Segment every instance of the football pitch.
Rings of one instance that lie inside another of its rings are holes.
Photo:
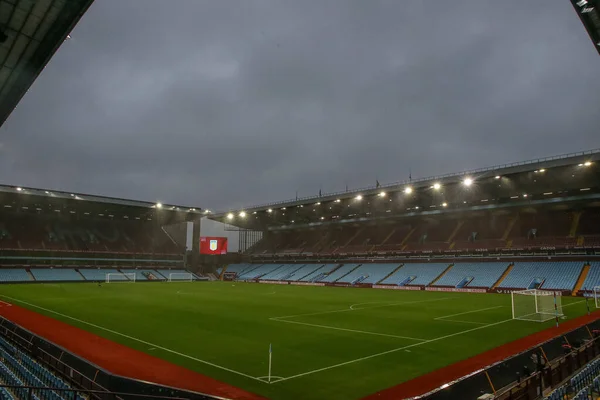
[[[189,282],[185,283],[155,283],[69,284],[1,285],[0,293],[3,299],[130,347],[272,399],[357,399],[551,326],[554,322],[541,323],[511,320],[510,295],[364,289],[223,282]],[[562,302],[567,319],[586,314],[585,302],[580,298],[563,297]],[[272,381],[268,383],[269,345],[272,345]]]

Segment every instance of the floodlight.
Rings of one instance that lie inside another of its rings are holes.
[[[326,218],[322,216],[320,219],[323,220]]]
[[[242,218],[246,217],[246,212],[242,211],[239,213],[240,218],[241,217]]]
[[[473,182],[472,178],[465,178],[463,182],[464,185],[467,186],[471,186]]]
[[[442,204],[443,207],[447,207],[447,203],[445,202],[443,203]]]
[[[407,187],[404,189],[404,193],[407,194],[411,194],[413,190],[411,187]]]
[[[17,187],[16,189],[17,191],[21,191],[24,190],[20,187]]]
[[[435,183],[432,187],[434,188],[432,189],[439,190],[441,188],[441,184],[439,183]]]
[[[589,161],[588,161],[584,163],[584,166],[589,167],[587,166],[591,166],[592,163]]]
[[[316,204],[317,206],[321,205],[321,202],[317,202]]]
[[[270,207],[267,211],[268,213],[272,213],[273,211]]]
[[[526,198],[529,196],[527,194],[523,194],[523,197]]]
[[[162,203],[158,202],[157,204],[156,202],[156,208],[158,208],[158,209],[162,208]]]
[[[501,177],[502,176],[499,175],[495,176],[495,179],[500,179]]]
[[[356,195],[356,200],[358,200],[358,201],[362,200],[363,196],[362,198],[362,195],[358,195],[357,197]]]
[[[542,173],[546,171],[543,167],[542,169],[539,170],[540,173]]]
[[[340,203],[341,201],[341,199],[336,199],[335,201],[336,203]]]
[[[286,207],[282,207],[281,210],[286,210]]]
[[[229,220],[232,220],[234,217],[233,213],[229,213],[227,216],[228,221]]]
[[[385,197],[386,196],[386,192],[383,192],[383,191],[379,193],[379,197]]]

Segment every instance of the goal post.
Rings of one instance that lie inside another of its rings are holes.
[[[511,292],[512,310],[512,315],[513,319],[538,322],[543,322],[551,320],[555,318],[564,316],[562,308],[561,294],[552,291],[533,289],[517,291]]]
[[[596,286],[593,288],[593,292],[594,300],[596,308],[600,308],[600,286]]]
[[[122,282],[126,282],[135,283],[136,281],[136,274],[134,273],[107,273],[105,282],[108,283]]]
[[[168,282],[190,282],[194,280],[193,274],[189,273],[169,273],[168,280]]]

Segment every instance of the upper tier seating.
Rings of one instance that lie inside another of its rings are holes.
[[[0,249],[12,249],[105,252],[143,253],[152,254],[179,254],[183,253],[183,247],[177,245],[155,222],[136,220],[129,221],[81,220],[75,221],[57,216],[0,214]]]
[[[380,283],[387,284],[394,284],[399,285],[411,277],[416,277],[407,284],[410,285],[428,285],[444,271],[449,265],[448,263],[406,263],[395,273]]]
[[[473,278],[471,282],[466,286],[471,287],[481,287],[490,288],[501,276],[507,268],[509,264],[508,262],[497,262],[483,263],[457,263],[433,285],[436,286],[451,286],[455,287],[466,278]]]
[[[371,284],[376,284],[400,266],[399,262],[394,264],[363,264],[358,268],[338,281],[351,283],[359,279],[363,278],[360,283]]]
[[[515,262],[514,267],[499,286],[502,288],[520,288],[527,289],[534,284],[536,279],[543,283],[540,289],[549,289],[572,290],[574,287],[584,264],[583,262]]]
[[[33,275],[37,281],[82,281],[85,279],[74,269],[65,269],[59,268],[46,269],[40,268],[42,269],[32,269],[30,270]]]

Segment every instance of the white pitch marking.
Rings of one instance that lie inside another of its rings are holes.
[[[304,376],[339,367],[351,364],[380,356],[385,355],[415,347],[445,339],[467,333],[478,330],[512,321],[512,319],[505,320],[466,330],[425,341],[401,347],[378,353],[363,357],[353,360],[341,363],[318,369],[295,375],[280,379],[276,382],[280,382]]]
[[[425,341],[428,339],[417,338],[387,334],[367,331],[356,330],[336,327],[331,326],[314,324],[295,321],[285,320],[273,318],[270,318],[270,320],[287,323],[302,325],[327,329],[337,330],[350,332],[364,334],[380,336],[397,338],[401,339],[405,339],[417,341]]]
[[[442,319],[438,321],[442,321],[453,322],[459,323],[463,323],[481,325],[486,325],[486,323],[470,321],[457,320],[451,319]]]
[[[13,305],[11,304],[0,300],[0,304],[1,302],[2,304],[10,307],[11,306]]]
[[[468,314],[480,312],[489,310],[496,309],[504,307],[505,306],[495,306],[497,307],[492,307],[486,308],[470,311],[443,316],[434,318],[434,320],[443,320],[447,318]]]
[[[164,351],[208,365],[220,369],[261,382],[265,382],[258,378],[229,368],[225,367],[200,359],[154,344],[150,342],[127,335],[86,321],[39,306],[5,295],[0,295],[2,297],[24,304],[61,316],[87,325],[112,333],[147,345]]]
[[[276,317],[269,318],[271,319],[286,319],[304,316],[320,315],[345,312],[384,307],[400,305],[406,305],[438,301],[455,299],[458,297],[446,297],[444,298],[433,299],[425,300],[405,302],[390,303],[379,306],[367,307],[350,309],[350,308],[319,312],[293,315]]]

